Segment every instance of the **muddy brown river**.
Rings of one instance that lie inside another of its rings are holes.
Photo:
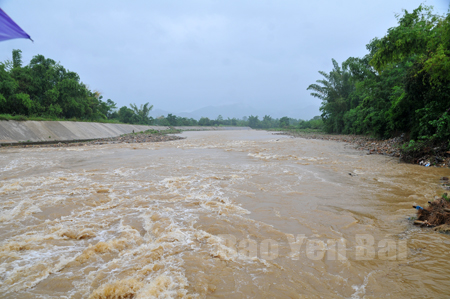
[[[426,205],[427,201],[444,192],[438,178],[450,175],[449,169],[403,164],[393,158],[366,154],[345,143],[285,137],[262,131],[221,131],[217,132],[184,132],[187,139],[161,143],[124,144],[61,148],[0,149],[0,298],[403,298],[447,298],[450,294],[450,236],[412,226],[408,218],[415,215],[412,204]]]

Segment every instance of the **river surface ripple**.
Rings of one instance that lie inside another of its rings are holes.
[[[408,217],[414,215],[413,204],[426,205],[427,201],[444,192],[439,183],[440,176],[449,176],[449,170],[399,163],[397,159],[366,154],[345,143],[278,136],[264,131],[218,131],[214,132],[184,132],[187,139],[162,143],[124,144],[60,148],[0,149],[0,298],[364,298],[444,298],[450,294],[450,236],[411,226]]]

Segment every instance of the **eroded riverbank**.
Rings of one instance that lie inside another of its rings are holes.
[[[442,191],[437,178],[448,175],[448,170],[398,163],[398,159],[377,155],[367,155],[343,143],[276,136],[261,131],[229,132],[184,132],[185,139],[161,143],[111,144],[66,148],[0,149],[1,182],[0,189],[0,291],[4,298],[112,298],[115,293],[137,298],[160,297],[256,298],[316,297],[339,298],[385,297],[402,298],[442,297],[450,292],[447,282],[450,272],[447,256],[450,240],[448,235],[424,232],[410,224],[405,215],[414,215],[410,203],[422,205]],[[396,250],[383,250],[388,243]]]

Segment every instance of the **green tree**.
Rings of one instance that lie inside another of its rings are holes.
[[[118,113],[120,122],[125,123],[130,123],[130,124],[135,122],[135,118],[134,120],[135,115],[133,110],[125,106],[124,106],[120,108]]]
[[[290,126],[290,122],[288,117],[286,116],[281,118],[280,117],[279,124],[281,128],[286,128]]]
[[[177,116],[176,116],[172,114],[168,114],[166,118],[166,119],[170,126],[177,126]]]
[[[209,118],[205,117],[201,117],[199,121],[198,120],[198,125],[201,126],[210,126],[211,124],[211,122]]]
[[[252,128],[259,128],[261,127],[261,123],[259,119],[258,120],[258,116],[254,116],[252,115],[248,117],[248,126]]]
[[[153,118],[149,117],[149,114],[153,107],[153,105],[151,105],[147,102],[148,103],[142,104],[138,107],[134,104],[129,104],[132,109],[135,115],[133,119],[135,123],[144,124],[148,124],[146,125],[152,124]]]
[[[439,146],[444,143],[450,146],[450,12],[445,17],[434,14],[431,7],[421,5],[411,12],[404,10],[402,15],[397,16],[398,26],[390,28],[385,36],[379,39],[375,38],[366,46],[369,53],[362,58],[349,57],[340,67],[333,59],[333,68],[330,73],[318,72],[325,78],[307,88],[313,91],[312,95],[322,100],[321,110],[324,128],[327,132],[361,134],[369,134],[381,137],[395,136],[403,133],[414,141],[419,140],[423,146],[415,146],[420,143],[414,143],[413,149]],[[312,126],[312,120],[300,123],[300,127]]]
[[[273,118],[269,115],[265,115],[263,118],[261,126],[264,128],[271,128],[273,125]]]
[[[322,71],[318,71],[325,79],[315,81],[319,84],[311,84],[306,90],[313,90],[311,95],[322,100],[322,105],[320,109],[322,112],[322,118],[324,122],[324,127],[327,132],[341,132],[344,128],[344,113],[349,109],[349,95],[353,92],[355,87],[351,79],[351,74],[346,63],[341,68],[339,65],[333,58],[332,61],[334,68],[329,74]]]
[[[12,51],[13,63],[13,68],[18,68],[22,67],[22,51],[17,49],[16,49]]]

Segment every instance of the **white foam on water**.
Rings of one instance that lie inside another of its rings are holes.
[[[356,299],[363,298],[366,292],[366,288],[369,282],[369,278],[375,273],[378,271],[370,271],[369,274],[364,277],[364,282],[360,285],[353,285],[352,287],[355,292],[353,293],[351,297],[352,299]]]
[[[351,279],[351,264],[343,259],[336,262],[341,272],[327,273],[324,261],[311,261],[304,257],[294,262],[287,252],[282,251],[285,233],[279,227],[294,225],[308,231],[319,232],[314,238],[333,233],[341,238],[338,242],[345,242],[341,232],[315,221],[316,211],[308,207],[316,203],[303,202],[301,186],[310,184],[341,186],[330,180],[325,168],[313,168],[329,158],[315,157],[316,153],[303,153],[300,146],[291,150],[277,148],[280,142],[269,141],[237,140],[182,140],[172,145],[162,144],[147,145],[139,151],[132,151],[130,147],[115,145],[103,150],[44,151],[40,149],[27,151],[28,160],[12,159],[16,163],[9,165],[2,159],[0,167],[10,167],[0,186],[0,230],[0,260],[0,292],[8,298],[47,295],[77,298],[113,298],[111,294],[140,298],[169,298],[188,296],[203,298],[215,291],[215,283],[219,288],[226,286],[235,289],[233,295],[264,294],[268,297],[282,294],[286,296],[303,292],[307,296],[324,289],[324,296],[336,294],[334,287],[348,282],[354,286],[343,290],[342,296],[363,297],[369,285],[368,277],[361,286]],[[271,261],[261,258],[260,250],[255,257],[236,250],[237,246],[228,246],[222,233],[228,233],[257,241],[273,238],[280,243],[280,259]],[[69,280],[68,286],[62,284],[61,291],[51,290],[44,284]],[[297,203],[308,211],[299,216],[292,211]],[[268,281],[279,286],[279,290],[269,288]],[[283,201],[289,201],[293,208],[283,206]],[[299,162],[310,162],[308,167]],[[293,141],[286,139],[289,147]],[[324,245],[324,250],[334,250]]]

